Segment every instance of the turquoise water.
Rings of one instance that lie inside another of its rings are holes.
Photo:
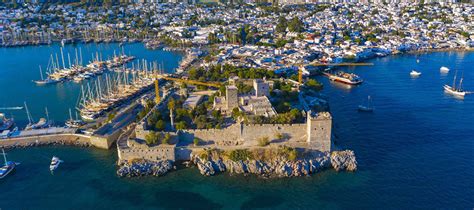
[[[470,209],[474,206],[474,162],[473,158],[474,126],[474,95],[469,95],[463,100],[456,99],[443,93],[442,84],[451,83],[455,68],[464,73],[465,89],[474,91],[474,53],[433,53],[427,54],[398,56],[374,59],[375,66],[352,69],[366,81],[361,86],[350,89],[329,82],[323,77],[316,77],[325,84],[324,94],[328,97],[334,119],[334,125],[338,147],[354,149],[358,158],[359,170],[354,173],[340,173],[330,170],[308,177],[284,179],[263,179],[252,176],[232,176],[225,174],[212,177],[202,177],[196,169],[185,169],[170,173],[163,177],[132,178],[118,178],[115,174],[116,152],[90,148],[46,147],[8,150],[11,159],[22,163],[12,175],[0,182],[0,208],[5,209],[198,209],[252,209],[257,208],[302,209],[435,209],[443,208]],[[367,96],[371,94],[376,111],[372,114],[357,113],[357,105],[365,103]],[[53,176],[49,173],[48,167],[51,155],[57,155],[66,161]],[[418,79],[411,79],[408,73],[414,68],[423,73]],[[440,75],[439,68],[444,65],[452,69],[448,75]]]
[[[87,81],[81,83],[67,82],[58,84],[43,86],[38,86],[31,81],[40,79],[39,65],[41,65],[44,75],[51,55],[58,54],[59,62],[62,67],[60,49],[60,45],[53,45],[49,46],[34,46],[14,48],[0,48],[0,107],[6,107],[23,106],[24,101],[26,101],[30,112],[34,120],[38,120],[41,117],[45,117],[45,106],[48,110],[50,119],[59,125],[69,118],[69,107],[73,110],[77,105],[80,93],[81,84],[87,87]],[[144,59],[150,62],[155,61],[164,66],[166,72],[172,72],[178,65],[182,57],[179,53],[157,50],[146,50],[141,43],[127,44],[122,48],[117,44],[96,44],[88,44],[66,45],[63,50],[65,58],[65,63],[68,67],[68,59],[67,54],[70,54],[71,62],[74,62],[76,49],[82,51],[82,58],[84,65],[88,64],[93,58],[97,52],[101,54],[103,59],[111,58],[114,54],[118,54],[122,51],[129,55],[132,55],[141,60]],[[5,112],[8,117],[13,116],[19,127],[22,128],[27,124],[27,117],[25,111],[0,110],[0,112]],[[94,78],[88,81],[93,85]]]

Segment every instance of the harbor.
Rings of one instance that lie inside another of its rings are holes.
[[[2,64],[0,82],[4,91],[0,95],[0,112],[5,114],[6,118],[13,118],[17,126],[23,130],[29,122],[24,106],[25,101],[28,105],[29,111],[33,119],[45,118],[45,108],[49,109],[49,117],[53,123],[53,125],[62,127],[66,121],[70,119],[69,111],[71,108],[73,118],[75,118],[76,107],[79,107],[83,88],[87,92],[88,86],[95,87],[99,80],[104,82],[107,76],[110,81],[116,81],[117,75],[124,74],[114,71],[110,74],[103,74],[79,83],[75,82],[65,82],[52,85],[45,85],[39,86],[31,81],[40,79],[39,66],[47,67],[50,56],[61,51],[61,45],[57,44],[49,46],[32,46],[17,48],[0,48],[0,63]],[[127,68],[138,67],[137,62],[142,63],[145,59],[148,64],[153,62],[160,66],[165,72],[172,72],[178,65],[182,57],[180,53],[157,50],[153,51],[147,50],[139,43],[121,46],[112,43],[108,44],[104,43],[100,44],[91,43],[87,44],[66,45],[63,49],[63,54],[67,55],[68,53],[75,56],[76,49],[81,49],[83,62],[93,61],[98,53],[104,58],[112,58],[114,53],[122,52],[136,57],[136,62],[132,62],[128,63]],[[106,87],[105,83],[102,83],[103,86],[104,92]],[[21,61],[28,58],[28,62]],[[27,56],[32,54],[36,56]],[[13,80],[10,78],[18,78]]]

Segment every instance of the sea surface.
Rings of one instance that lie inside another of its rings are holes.
[[[351,68],[345,69],[359,74],[365,81],[362,85],[350,88],[330,82],[324,77],[315,77],[324,84],[323,93],[329,101],[334,120],[337,147],[355,150],[359,164],[359,170],[353,173],[328,170],[309,177],[274,179],[263,179],[259,177],[222,174],[214,177],[202,177],[196,168],[178,170],[163,177],[119,178],[115,175],[117,155],[115,150],[107,151],[91,148],[59,147],[44,147],[8,150],[8,158],[22,163],[12,175],[0,181],[0,206],[1,210],[14,209],[266,209],[270,208],[281,209],[473,209],[474,202],[474,94],[460,100],[443,93],[442,84],[451,84],[456,70],[459,76],[464,74],[465,90],[474,90],[474,53],[450,52],[427,53],[429,54],[403,55],[373,59],[374,66]],[[9,78],[5,79],[5,73],[1,73],[1,100],[14,100],[20,103],[25,99],[49,106],[69,97],[48,96],[49,100],[42,100],[39,93],[42,89],[31,84],[28,88],[6,82],[13,77],[24,85],[35,76],[36,69],[18,69],[13,72],[8,71]],[[374,113],[357,113],[357,105],[366,103],[368,94],[373,98]],[[54,174],[49,173],[48,166],[52,155],[56,155],[65,161]],[[21,49],[1,49],[0,63],[2,68],[12,60],[3,58],[9,50],[21,54]],[[423,72],[419,78],[413,79],[408,74],[413,69]],[[448,66],[451,70],[446,76],[439,73],[440,66]],[[51,50],[40,47],[46,54],[37,57],[47,57]],[[66,112],[67,107],[56,104],[57,109]],[[51,87],[51,92],[62,92],[62,89]],[[26,79],[21,75],[30,75]],[[35,58],[38,62],[44,60]],[[12,64],[20,66],[27,64]]]
[[[95,77],[94,79],[86,80],[80,83],[76,83],[72,81],[56,84],[39,86],[35,84],[32,80],[40,80],[40,66],[41,66],[44,78],[51,54],[56,63],[56,53],[58,57],[59,65],[62,67],[61,45],[57,44],[52,45],[34,46],[11,48],[0,48],[0,113],[5,113],[9,118],[13,117],[20,129],[24,128],[28,122],[26,110],[4,110],[1,108],[22,106],[26,102],[34,121],[38,121],[42,117],[46,118],[46,108],[48,111],[50,120],[54,121],[54,125],[63,125],[66,120],[69,119],[69,109],[73,111],[72,117],[75,118],[74,112],[78,104],[81,93],[81,85],[87,90],[89,82],[92,89],[95,85],[95,81],[98,77],[104,79],[105,75]],[[66,67],[69,66],[69,60],[74,64],[76,57],[76,49],[78,53],[78,61],[82,53],[83,66],[89,64],[94,58],[98,56],[104,60],[112,58],[115,55],[122,53],[135,56],[134,66],[137,66],[137,61],[157,62],[161,67],[163,64],[165,72],[173,72],[178,65],[183,56],[179,53],[159,50],[148,50],[144,48],[142,43],[126,44],[122,47],[115,43],[107,44],[99,44],[91,43],[87,44],[64,45],[63,52]],[[131,62],[127,66],[132,67]]]

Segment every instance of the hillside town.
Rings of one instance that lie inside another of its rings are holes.
[[[208,54],[200,65],[205,66],[220,64],[227,64],[235,66],[264,68],[280,72],[294,69],[301,64],[352,61],[360,61],[367,58],[414,51],[428,51],[452,49],[463,50],[474,47],[474,26],[473,22],[474,6],[470,4],[449,3],[415,4],[408,3],[380,4],[349,3],[341,4],[314,4],[274,6],[262,4],[248,4],[233,6],[214,4],[156,3],[119,4],[107,7],[76,3],[72,4],[23,4],[16,7],[0,6],[0,45],[8,47],[25,45],[48,44],[56,40],[63,43],[84,42],[118,42],[123,43],[140,41],[150,48],[171,47],[177,49],[208,46],[207,50]],[[307,66],[308,72],[312,66]]]

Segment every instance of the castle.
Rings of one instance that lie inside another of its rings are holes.
[[[238,122],[222,128],[206,129],[186,129],[169,132],[160,132],[164,135],[167,134],[173,138],[173,144],[167,145],[148,146],[145,142],[146,136],[153,131],[147,130],[146,121],[147,116],[139,122],[130,138],[123,140],[119,140],[119,158],[122,160],[128,160],[142,158],[155,161],[163,159],[176,160],[189,160],[191,151],[206,148],[216,148],[224,150],[241,148],[243,149],[260,147],[259,142],[262,139],[267,139],[271,145],[283,145],[298,148],[303,148],[325,152],[333,150],[332,133],[332,117],[329,112],[324,112],[314,113],[311,111],[306,111],[306,123],[282,124],[247,124],[242,122]],[[277,114],[269,101],[270,83],[264,80],[257,79],[252,82],[253,88],[253,93],[240,95],[234,82],[226,86],[226,90],[225,97],[215,97],[214,102],[214,109],[219,110],[228,115],[236,109],[250,115],[270,117]],[[195,140],[200,141],[199,145],[194,145]]]
[[[217,148],[225,150],[231,148],[251,148],[258,147],[258,140],[262,138],[267,138],[271,140],[272,144],[283,145],[300,148],[306,148],[325,152],[333,150],[332,133],[332,116],[327,112],[322,112],[315,114],[308,112],[306,123],[288,124],[252,124],[236,123],[221,129],[186,129],[173,132],[164,132],[170,134],[175,140],[176,144],[168,145],[149,146],[144,143],[145,136],[151,131],[146,130],[145,121],[141,121],[136,127],[133,134],[126,141],[127,146],[121,146],[121,142],[118,143],[119,151],[119,158],[122,160],[128,160],[142,158],[155,161],[163,159],[176,160],[189,160],[190,156],[192,150],[199,150],[205,148]],[[200,140],[202,146],[194,146],[192,141],[196,138]]]

